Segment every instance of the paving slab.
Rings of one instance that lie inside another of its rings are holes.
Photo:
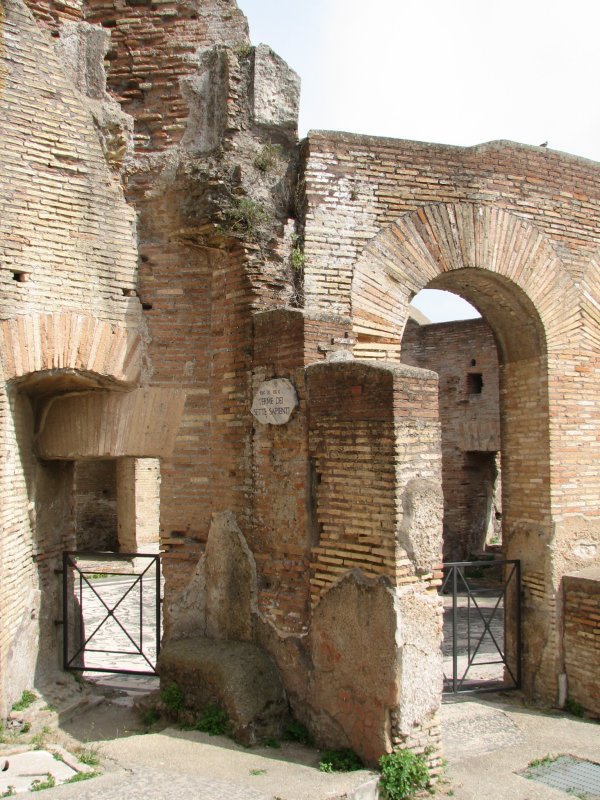
[[[376,800],[377,775],[366,770],[349,773],[327,774],[302,761],[315,760],[314,752],[297,745],[283,745],[275,757],[265,748],[245,750],[223,737],[212,737],[199,733],[167,729],[159,733],[136,736],[99,743],[100,751],[106,773],[88,782],[62,786],[52,790],[52,797],[85,800],[188,800],[301,800]]]
[[[508,697],[495,697],[485,700],[479,697],[457,702],[444,704],[442,714],[445,747],[448,763],[446,774],[454,800],[566,800],[573,795],[527,778],[522,773],[531,762],[550,756],[568,754],[600,764],[600,724],[570,716],[558,711],[554,712],[527,707],[520,702],[518,694]]]
[[[61,759],[57,760],[53,753],[43,750],[32,750],[19,753],[13,753],[1,759],[7,762],[9,767],[0,771],[0,797],[12,786],[16,793],[26,792],[35,781],[45,781],[50,773],[58,784],[73,777],[78,772]]]

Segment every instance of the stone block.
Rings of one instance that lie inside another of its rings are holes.
[[[189,114],[185,131],[182,138],[182,144],[192,150],[202,153],[210,152],[220,145],[227,125],[228,118],[229,72],[227,53],[224,49],[215,47],[202,55],[196,73],[181,80],[181,92],[189,107]]]
[[[300,78],[268,45],[261,44],[255,49],[254,66],[254,120],[258,124],[266,127],[296,129],[299,108]]]
[[[252,611],[256,611],[256,568],[253,556],[231,512],[223,512],[213,516],[206,549],[205,561],[206,579],[206,603],[207,635],[218,639],[249,640],[252,635]]]
[[[247,745],[254,745],[269,737],[280,737],[287,714],[287,702],[278,672],[272,660],[256,645],[246,642],[226,641],[203,638],[194,638],[167,643],[163,648],[158,662],[162,688],[174,683],[184,692],[184,711],[201,713],[206,706],[213,704],[226,711],[230,720],[232,736],[238,741]]]

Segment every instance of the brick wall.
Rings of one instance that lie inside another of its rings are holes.
[[[0,271],[0,310],[4,319],[33,311],[75,309],[111,322],[139,326],[141,321],[139,301],[135,298],[137,257],[134,238],[134,212],[125,204],[121,187],[108,170],[98,138],[81,98],[69,84],[50,41],[36,26],[23,6],[13,2],[7,7],[4,26],[7,33],[6,56],[10,61],[4,92],[4,122],[7,131],[0,159],[3,179],[0,188],[5,209],[0,222],[3,267]]]
[[[592,568],[576,574],[566,575],[563,580],[565,613],[564,626],[564,636],[565,660],[568,683],[568,698],[596,716],[600,715],[600,570]]]
[[[387,576],[397,585],[415,582],[415,566],[401,546],[398,532],[402,525],[402,493],[412,479],[439,481],[440,458],[438,437],[437,385],[435,380],[411,375],[412,385],[408,390],[389,368],[377,368],[363,362],[343,362],[312,367],[309,372],[309,452],[314,465],[316,489],[315,509],[318,543],[313,549],[311,585],[313,604],[346,572],[358,567],[369,577]]]
[[[181,79],[196,73],[201,49],[215,44],[248,45],[247,21],[232,0],[222,0],[192,4],[175,0],[165,3],[128,6],[125,13],[120,3],[109,0],[86,0],[85,17],[87,22],[100,24],[111,32],[111,47],[108,55],[108,88],[126,112],[135,118],[135,143],[137,152],[162,150],[178,143],[184,133],[189,107],[181,90]]]
[[[432,203],[478,203],[508,210],[530,221],[551,240],[570,273],[581,276],[589,272],[588,260],[595,256],[600,240],[598,217],[600,202],[598,187],[598,165],[592,161],[548,150],[500,141],[468,148],[328,132],[311,132],[304,150],[307,199],[306,237],[307,273],[306,285],[307,303],[325,307],[348,307],[353,265],[365,246],[384,226],[393,222],[401,215]]]
[[[439,759],[439,720],[437,716],[440,678],[441,607],[437,595],[440,575],[437,569],[441,555],[441,460],[437,400],[437,379],[433,373],[408,367],[348,360],[315,364],[307,369],[309,448],[315,479],[314,519],[318,542],[312,549],[311,588],[313,619],[324,651],[312,656],[325,673],[314,676],[316,685],[344,668],[344,636],[350,649],[360,643],[359,665],[352,680],[346,675],[334,699],[324,692],[324,705],[335,720],[344,721],[353,747],[372,758],[375,751],[408,746],[418,752],[426,751],[433,767]],[[347,618],[348,609],[339,607],[325,630],[320,630],[322,609],[330,609],[335,597],[351,585],[348,575],[351,571],[359,586],[387,585],[393,587],[394,615],[389,619],[372,608],[368,626]],[[396,639],[397,651],[393,678],[384,668],[376,678],[369,671],[376,659],[367,649],[380,640]],[[388,733],[377,717],[382,713],[392,722]],[[393,697],[393,709],[381,709],[387,696]],[[380,678],[376,699],[368,697],[373,685]],[[413,635],[419,642],[419,654],[414,662]],[[380,742],[388,736],[386,748]]]
[[[122,190],[107,166],[97,134],[82,100],[69,83],[47,32],[38,27],[26,7],[16,0],[4,5],[3,146],[0,156],[1,237],[0,304],[0,349],[3,377],[9,383],[3,387],[0,435],[3,455],[0,480],[4,502],[1,509],[0,642],[0,716],[36,676],[58,666],[56,619],[59,588],[54,570],[61,549],[75,546],[72,499],[73,477],[71,465],[36,462],[32,446],[34,411],[29,396],[117,382],[131,386],[141,375],[140,333],[142,328],[141,309],[135,293],[137,260],[134,238],[134,214],[124,201]],[[77,9],[61,6],[66,16],[77,16]],[[78,371],[61,377],[55,371],[68,369]],[[58,6],[47,6],[50,18]]]
[[[160,513],[160,463],[158,458],[120,458],[117,462],[116,482],[117,486],[118,546],[115,550],[127,553],[158,553],[159,543]]]
[[[322,132],[310,135],[303,152],[306,187],[305,252],[305,293],[307,306],[352,315],[358,353],[369,358],[398,358],[410,300],[424,286],[454,291],[476,305],[494,333],[500,364],[504,538],[507,557],[522,559],[525,581],[537,586],[542,576],[545,614],[534,599],[525,605],[524,681],[527,693],[554,703],[563,655],[558,633],[561,612],[556,597],[565,563],[575,568],[597,561],[600,539],[600,508],[596,491],[600,450],[600,419],[595,410],[598,387],[599,290],[597,253],[600,237],[598,164],[579,158],[507,142],[495,142],[469,149]],[[576,548],[570,528],[578,513],[586,516],[584,547]]]
[[[112,460],[75,462],[74,475],[75,524],[77,532],[77,550],[118,550],[116,460]]]
[[[299,404],[289,422],[281,426],[263,425],[254,421],[253,450],[253,498],[254,510],[251,543],[261,578],[259,582],[259,602],[261,609],[280,630],[305,631],[309,623],[311,550],[318,538],[314,515],[315,474],[308,451],[307,404],[305,368],[310,363],[321,360],[349,334],[349,321],[334,317],[310,318],[302,310],[280,309],[254,315],[254,351],[253,392],[264,381],[275,377],[289,379],[296,389]]]

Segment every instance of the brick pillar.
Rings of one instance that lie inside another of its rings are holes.
[[[437,594],[442,535],[441,452],[437,404],[437,375],[412,367],[347,360],[313,365],[307,369],[310,457],[315,469],[315,520],[319,541],[313,549],[312,574],[311,660],[315,667],[310,701],[313,728],[326,740],[328,720],[335,719],[355,750],[371,764],[384,752],[402,746],[429,753],[431,768],[439,766],[439,721],[437,715],[441,698],[442,676],[441,644],[442,630],[441,604]]]
[[[158,552],[159,544],[160,475],[160,464],[158,459],[150,458],[120,458],[117,464],[117,501],[119,550],[123,552]]]

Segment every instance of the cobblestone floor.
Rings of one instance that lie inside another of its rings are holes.
[[[504,651],[505,640],[504,623],[504,609],[502,600],[497,608],[497,593],[492,592],[476,596],[477,608],[473,600],[464,594],[457,597],[457,678],[459,682],[465,676],[465,685],[479,685],[486,684],[498,686],[511,684],[510,678],[505,681],[504,666],[500,653]],[[446,687],[450,688],[453,672],[453,600],[451,595],[443,595],[444,613],[443,667]],[[485,629],[488,622],[490,629]]]
[[[110,575],[102,576],[102,569],[85,575],[83,580],[76,571],[74,593],[69,613],[72,622],[70,629],[69,657],[75,666],[83,666],[90,670],[95,668],[108,669],[123,669],[150,672],[156,664],[157,646],[161,631],[157,627],[156,568],[143,559],[138,559],[130,566],[122,562],[117,562],[118,569],[129,570],[134,574]],[[85,641],[85,652],[80,656],[76,655]]]

